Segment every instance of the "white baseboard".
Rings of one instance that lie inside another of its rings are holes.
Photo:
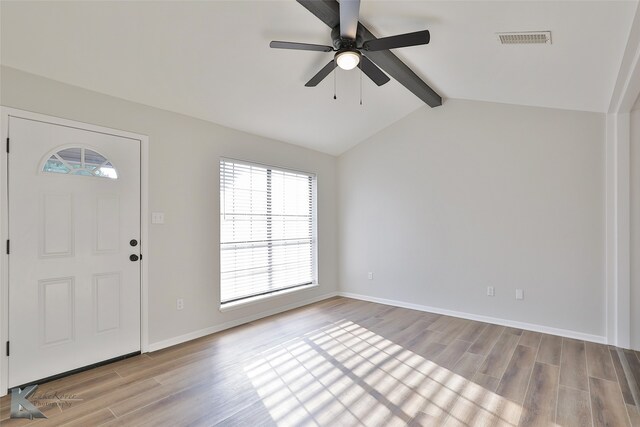
[[[434,307],[381,298],[374,297],[346,292],[338,292],[339,296],[377,303],[426,312],[445,315],[494,324],[526,330],[538,332],[597,343],[606,344],[607,341],[605,336],[593,335],[575,331],[550,327],[542,325],[528,323],[461,312]]]
[[[374,297],[347,292],[332,292],[320,296],[237,319],[150,344],[148,351],[155,351],[189,341],[247,323],[269,316],[334,297],[338,296],[420,311],[451,316],[488,323],[565,337],[598,343],[606,344],[606,337],[569,330],[522,322],[462,312],[383,298]]]
[[[178,336],[164,340],[149,344],[148,351],[152,352],[179,344],[234,327],[276,314],[297,308],[337,296],[338,292],[333,292],[280,307],[237,319],[227,322],[202,329]]]

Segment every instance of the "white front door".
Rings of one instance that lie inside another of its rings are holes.
[[[8,156],[9,204],[9,334],[10,346],[9,369],[9,387],[21,385],[140,350],[140,261],[136,259],[140,253],[140,141],[82,129],[20,118],[9,117],[10,152]]]

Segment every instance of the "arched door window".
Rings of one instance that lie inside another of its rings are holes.
[[[112,163],[103,155],[92,149],[84,147],[67,147],[69,148],[58,149],[47,156],[41,169],[44,172],[99,177],[113,179],[117,179],[118,175],[116,170]]]

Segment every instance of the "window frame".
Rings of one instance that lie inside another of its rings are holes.
[[[218,166],[218,200],[219,204],[218,211],[219,231],[218,247],[219,275],[218,273],[219,285],[218,289],[219,305],[220,311],[224,311],[238,307],[252,304],[279,296],[317,287],[319,286],[318,251],[317,212],[318,199],[317,194],[318,179],[316,173],[270,164],[229,157],[220,156]],[[229,162],[246,166],[250,166],[283,172],[309,176],[312,180],[311,191],[311,267],[312,279],[310,283],[297,285],[285,288],[269,291],[259,294],[240,298],[225,302],[222,301],[222,225],[221,217],[223,208],[222,191],[220,179],[222,162]]]

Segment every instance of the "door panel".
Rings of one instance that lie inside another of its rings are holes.
[[[120,274],[116,273],[94,275],[95,314],[96,312],[96,333],[105,332],[118,329],[120,325],[120,308],[121,304],[120,295],[120,291],[121,283]]]
[[[95,254],[116,253],[120,245],[120,220],[119,216],[120,208],[118,195],[99,195],[97,199],[95,215],[96,215],[95,240]]]
[[[74,242],[73,215],[74,208],[73,203],[73,195],[69,193],[46,193],[42,195],[41,216],[41,220],[40,225],[42,228],[39,234],[41,235],[41,257],[50,257],[73,256]]]
[[[39,303],[41,327],[42,346],[73,341],[74,337],[73,329],[75,313],[73,308],[75,299],[74,284],[74,277],[63,278],[39,281]]]
[[[139,254],[139,247],[129,247],[130,239],[140,240],[140,141],[76,128],[18,118],[10,116],[9,127],[12,148],[9,157],[9,237],[11,242],[9,261],[9,337],[11,344],[9,363],[9,387],[19,385],[140,350],[140,262],[129,261],[130,254]]]

